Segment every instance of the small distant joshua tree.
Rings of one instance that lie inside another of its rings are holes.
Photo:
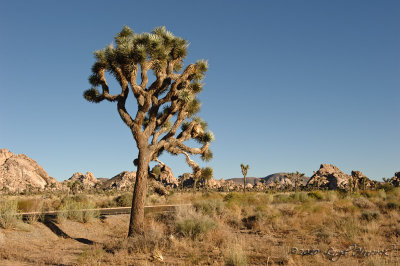
[[[365,191],[367,186],[368,180],[369,179],[365,176],[363,176],[362,179],[363,190]]]
[[[188,42],[180,37],[175,36],[164,27],[157,27],[150,33],[137,34],[125,25],[122,30],[115,37],[115,43],[94,52],[95,62],[92,67],[92,74],[88,79],[93,87],[83,93],[84,98],[90,102],[97,103],[105,101],[116,103],[116,108],[121,119],[130,130],[138,148],[138,154],[134,162],[137,167],[137,174],[134,189],[128,237],[144,233],[144,204],[146,195],[150,161],[159,162],[158,157],[165,151],[174,155],[182,154],[186,156],[186,161],[193,170],[193,176],[196,180],[205,172],[210,171],[200,168],[198,164],[190,159],[191,155],[200,155],[203,160],[208,161],[213,157],[208,145],[214,140],[214,136],[207,128],[207,123],[194,115],[200,111],[201,104],[197,97],[198,93],[202,91],[203,86],[202,81],[208,68],[207,61],[200,60],[183,68],[183,61],[187,54]],[[119,91],[115,94],[110,91],[109,84],[106,79],[106,72],[116,79],[120,87]],[[126,105],[129,94],[133,95],[137,106],[133,108],[134,116],[127,110]],[[184,143],[192,138],[200,143],[201,147],[189,147]],[[153,72],[154,82],[149,83],[149,76]]]
[[[321,185],[322,185],[323,181],[323,180],[322,176],[316,175],[314,180],[314,184],[317,188],[317,190],[319,190]]]
[[[297,191],[301,183],[302,179],[305,175],[304,173],[301,173],[297,171],[295,172],[297,173],[293,173],[293,179],[295,191]]]
[[[247,173],[249,169],[249,165],[247,165],[241,164],[241,168],[242,174],[244,177],[244,186],[243,191],[245,194],[246,188],[246,179]]]

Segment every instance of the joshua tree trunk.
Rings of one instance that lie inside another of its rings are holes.
[[[139,153],[137,172],[135,185],[133,194],[132,205],[128,237],[130,237],[136,234],[144,234],[144,204],[146,196],[147,189],[147,185],[148,171],[150,160],[149,153],[145,151],[140,150]]]
[[[193,192],[197,191],[196,190],[197,184],[197,179],[194,179],[193,188]]]
[[[244,175],[244,189],[243,190],[245,194],[246,191],[246,175]]]

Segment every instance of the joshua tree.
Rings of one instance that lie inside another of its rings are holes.
[[[348,189],[349,193],[353,193],[353,179],[354,179],[351,175],[348,179]]]
[[[294,184],[295,191],[297,191],[300,184],[301,184],[302,178],[306,175],[303,173],[299,173],[301,172],[296,171],[296,173],[292,173],[292,176]]]
[[[247,165],[241,164],[241,168],[242,174],[244,177],[244,186],[243,191],[245,194],[246,188],[246,178],[249,167],[249,165]]]
[[[365,191],[367,186],[368,180],[369,179],[365,176],[363,176],[362,179],[363,190]]]
[[[200,176],[202,171],[198,164],[190,159],[190,155],[200,155],[203,160],[210,160],[212,156],[209,146],[214,137],[212,133],[207,130],[207,123],[194,115],[200,110],[201,102],[195,97],[202,89],[203,85],[201,82],[208,68],[207,61],[201,60],[189,65],[181,72],[183,60],[187,54],[188,41],[174,35],[163,27],[156,28],[150,33],[136,34],[129,27],[124,26],[121,32],[116,35],[115,43],[94,52],[95,62],[92,67],[92,74],[89,78],[92,88],[84,92],[83,97],[90,102],[98,103],[104,100],[115,103],[120,117],[130,130],[138,148],[138,157],[133,161],[137,168],[137,174],[134,188],[130,222],[128,236],[144,233],[144,204],[147,187],[147,180],[149,173],[149,162],[157,161],[162,152],[166,151],[174,155],[184,154],[188,163],[192,167],[194,176]],[[121,86],[119,94],[111,94],[106,78],[105,72],[112,74]],[[137,102],[136,116],[131,116],[126,107],[126,101],[131,91]],[[201,147],[189,147],[183,143],[190,139],[194,139],[201,143]],[[155,75],[155,81],[149,84],[149,71]],[[101,87],[101,92],[96,88]]]
[[[317,175],[316,174],[314,184],[317,188],[317,190],[319,190],[321,185],[322,185],[323,181],[323,178],[321,176]]]

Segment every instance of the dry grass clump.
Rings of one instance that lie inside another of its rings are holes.
[[[372,211],[366,210],[362,212],[360,219],[368,222],[379,219],[380,216],[379,212],[375,211]]]
[[[248,264],[248,262],[246,254],[242,247],[243,246],[238,243],[233,243],[233,245],[228,248],[225,253],[224,257],[225,261],[225,265],[230,266],[244,266]]]
[[[353,201],[352,201],[354,205],[361,209],[370,209],[375,208],[375,206],[372,202],[367,199],[363,197],[360,197],[353,199]]]
[[[27,212],[36,213],[38,214],[31,215],[26,218],[26,221],[29,223],[37,222],[41,217],[40,213],[43,211],[43,200],[39,198],[31,198],[26,199],[19,199],[18,202],[18,210],[22,212]]]
[[[57,216],[58,221],[61,222],[66,219],[68,219],[84,223],[90,222],[92,220],[99,217],[99,212],[95,210],[96,204],[92,201],[86,197],[82,196],[76,197],[66,197],[63,199],[59,208],[60,213]]]
[[[175,230],[177,234],[184,237],[188,237],[194,240],[201,238],[209,231],[215,229],[219,226],[215,220],[208,216],[196,211],[193,207],[185,207],[179,209],[176,216],[175,226]]]
[[[3,199],[4,200],[0,200],[0,227],[6,229],[11,228],[15,228],[16,225],[20,219],[20,215],[17,215],[18,209],[18,202],[17,200],[13,200]]]
[[[332,247],[336,250],[343,250],[353,243],[370,250],[384,248],[393,243],[397,245],[400,238],[400,192],[396,189],[388,191],[363,191],[359,193],[349,193],[333,191],[321,191],[282,193],[275,194],[258,192],[238,193],[193,192],[187,193],[176,193],[166,196],[150,195],[147,202],[190,203],[194,205],[179,208],[176,213],[146,213],[145,234],[126,239],[126,235],[129,215],[94,221],[89,225],[78,223],[73,223],[75,227],[83,227],[74,233],[69,231],[68,222],[60,225],[66,232],[75,237],[85,237],[101,244],[90,246],[80,246],[74,256],[75,260],[67,259],[65,264],[96,265],[151,265],[161,263],[168,265],[266,265],[267,261],[276,265],[327,265],[332,264],[325,255],[308,256],[294,255],[289,252],[293,246],[300,249],[317,248],[323,252]],[[108,204],[123,206],[131,204],[131,193],[121,193],[112,195],[66,196],[59,201],[60,209],[67,209],[64,219],[73,219],[83,223],[87,218],[74,216],[77,209]],[[339,259],[341,265],[396,265],[400,254],[393,251],[389,258],[376,256],[367,258],[346,256]],[[80,235],[91,230],[99,230],[100,237],[93,239],[93,235]],[[31,203],[22,203],[27,210]],[[34,227],[40,224],[26,226]]]

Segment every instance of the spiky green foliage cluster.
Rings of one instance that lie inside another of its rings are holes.
[[[85,91],[83,95],[86,100],[90,102],[99,103],[101,100],[101,98],[99,98],[100,94],[97,88],[92,88],[90,89]]]
[[[211,150],[210,149],[208,150],[201,155],[201,159],[206,162],[210,161],[213,157],[213,154]]]
[[[213,169],[209,167],[206,167],[201,169],[201,178],[205,180],[208,180],[213,178]]]
[[[99,80],[96,76],[100,69],[105,69],[116,76],[115,69],[116,66],[120,67],[127,76],[132,70],[131,66],[143,63],[146,60],[154,60],[154,64],[152,68],[155,72],[159,71],[161,67],[165,67],[166,62],[186,57],[187,53],[187,41],[179,37],[175,36],[164,27],[159,27],[155,29],[150,33],[137,34],[128,27],[124,26],[121,32],[115,36],[115,46],[112,44],[94,53],[96,61],[92,68],[93,75],[88,79],[93,86],[99,85]],[[206,69],[206,63],[198,61],[198,65],[202,68],[195,74],[200,77],[205,71],[200,71]],[[177,71],[182,67],[178,64],[174,70]]]
[[[154,176],[157,177],[161,174],[161,168],[157,165],[153,167],[151,171]]]
[[[181,73],[176,73],[182,69],[183,60],[187,54],[188,42],[180,37],[175,36],[164,27],[155,28],[151,33],[136,33],[125,25],[122,30],[114,38],[114,42],[102,49],[94,52],[95,62],[92,67],[92,73],[89,79],[92,88],[84,92],[84,98],[89,101],[97,103],[105,99],[111,102],[118,102],[118,111],[122,119],[131,129],[135,137],[142,135],[154,149],[152,160],[156,161],[157,157],[165,150],[173,155],[184,154],[188,155],[199,154],[203,160],[207,161],[212,158],[212,153],[209,149],[209,143],[214,140],[214,134],[207,129],[207,123],[194,115],[200,111],[201,103],[196,95],[202,91],[203,85],[202,81],[208,68],[208,62],[203,59],[187,66]],[[120,94],[110,94],[105,75],[106,72],[112,74],[120,84],[122,90]],[[138,115],[132,117],[124,106],[131,90],[138,103]],[[182,143],[192,138],[203,145],[200,149],[187,147]],[[149,80],[148,75],[152,71],[157,78],[152,84],[148,84]],[[200,167],[193,162],[191,166],[198,175]],[[182,133],[176,132],[181,124]],[[101,93],[96,87],[101,87]],[[192,162],[189,158],[186,162]]]

